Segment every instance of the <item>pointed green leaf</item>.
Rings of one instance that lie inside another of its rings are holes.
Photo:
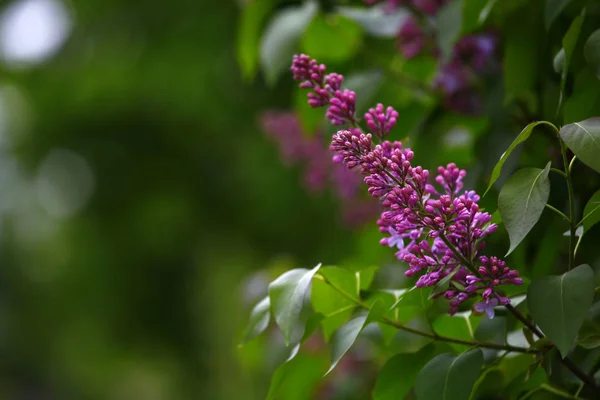
[[[593,69],[595,74],[598,79],[600,79],[600,29],[596,29],[588,38],[584,46],[584,55],[587,62]]]
[[[459,315],[454,316],[442,315],[433,321],[433,331],[439,335],[466,340],[474,340],[474,334],[473,329],[467,316]],[[450,343],[450,345],[458,352],[463,352],[467,350],[468,346],[462,344]]]
[[[586,119],[586,120],[563,126],[560,130],[560,136],[567,145],[580,160],[595,171],[600,172],[600,142],[600,117]]]
[[[304,325],[300,318],[305,299],[310,289],[313,276],[321,266],[321,263],[311,270],[303,269],[294,269],[283,274],[270,284],[268,290],[271,306],[275,320],[282,332],[287,346],[290,342],[297,343],[303,335]]]
[[[485,23],[493,8],[497,1],[498,0],[488,0],[486,4],[482,10],[481,11],[478,18],[478,24],[481,25],[485,24]]]
[[[259,44],[260,35],[263,22],[273,7],[275,2],[274,0],[254,0],[256,1],[247,2],[242,12],[238,27],[236,43],[236,54],[238,62],[244,78],[249,80],[254,78],[258,64]]]
[[[550,192],[550,182],[548,178],[551,163],[549,162],[544,169],[532,168],[527,168],[519,170],[511,176],[501,189],[498,200],[498,207],[501,214],[504,225],[508,232],[510,240],[510,247],[506,255],[511,253],[524,238],[538,221],[547,203]]]
[[[569,29],[563,38],[562,42],[564,53],[564,60],[562,60],[561,79],[558,106],[557,110],[560,110],[563,100],[566,81],[571,60],[584,20],[584,15],[580,15],[574,19]]]
[[[583,218],[583,227],[586,232],[599,222],[600,222],[600,190],[594,193],[586,205],[584,209]]]
[[[474,385],[478,378],[484,361],[481,349],[475,349],[457,356],[449,354],[442,354],[436,357],[427,364],[417,376],[415,388],[418,400],[468,400]]]
[[[410,354],[398,354],[394,356],[387,361],[378,375],[373,394],[374,400],[392,400],[403,399],[410,391],[419,372],[433,356],[435,353],[435,346],[429,345],[416,353]]]
[[[560,74],[564,71],[565,65],[565,49],[561,48],[557,53],[554,58],[553,61],[553,67],[555,72]]]
[[[533,281],[529,287],[527,299],[530,312],[536,323],[547,337],[551,340],[558,349],[563,357],[567,355],[573,343],[593,301],[594,293],[594,273],[589,265],[583,264],[559,276],[549,276]]]
[[[549,30],[552,23],[561,13],[571,0],[546,0],[544,18],[546,30]]]
[[[315,357],[314,355],[300,354],[294,359],[279,366],[272,377],[269,391],[265,400],[284,399],[306,399],[311,398],[314,388],[321,379],[323,371],[325,367],[323,357]]]
[[[521,143],[528,139],[536,126],[543,124],[547,125],[555,129],[554,125],[549,122],[545,121],[538,121],[528,124],[515,139],[508,148],[501,156],[494,168],[491,175],[490,181],[484,195],[489,191],[492,186],[500,176],[502,168],[504,164],[514,149]]]
[[[326,374],[326,375],[334,369],[337,364],[354,343],[363,329],[370,323],[379,318],[388,310],[381,302],[377,301],[373,305],[367,315],[360,316],[353,319],[338,329],[334,334],[331,342],[332,362],[330,367]]]
[[[281,73],[291,65],[292,57],[298,50],[298,46],[301,36],[316,13],[318,9],[317,3],[313,1],[307,1],[301,5],[288,7],[280,11],[273,18],[265,30],[260,45],[260,59],[267,83],[273,85]]]
[[[438,31],[437,37],[438,45],[445,60],[450,57],[453,45],[456,41],[461,30],[462,20],[462,1],[452,1],[444,5],[438,12],[436,16],[436,23]]]
[[[269,323],[270,319],[270,300],[268,296],[258,302],[251,312],[249,324],[247,328],[243,342],[245,343],[251,340],[262,333],[267,327]]]

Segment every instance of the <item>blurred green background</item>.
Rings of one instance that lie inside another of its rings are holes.
[[[335,261],[351,244],[351,236],[339,221],[333,201],[326,196],[310,196],[300,187],[297,170],[282,168],[275,145],[264,139],[257,127],[256,111],[269,107],[286,107],[292,83],[268,91],[261,82],[243,85],[235,59],[235,39],[239,5],[234,1],[175,0],[170,2],[99,0],[64,2],[60,0],[17,0],[0,2],[0,217],[0,399],[247,399],[263,397],[269,381],[257,380],[239,365],[236,345],[249,311],[242,295],[252,271],[291,257],[297,264],[310,266],[318,261]]]

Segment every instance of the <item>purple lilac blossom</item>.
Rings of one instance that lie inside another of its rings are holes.
[[[430,15],[436,15],[440,8],[447,3],[447,0],[413,0],[412,3],[415,8],[425,14]]]
[[[482,300],[475,304],[476,311],[485,313],[493,319],[495,306],[508,304],[510,300],[499,293],[497,288],[503,285],[519,285],[523,283],[516,270],[511,270],[505,262],[495,257],[487,257],[481,254],[485,247],[485,238],[497,230],[497,225],[491,222],[491,215],[480,210],[478,203],[480,197],[473,191],[465,191],[463,180],[467,171],[459,169],[454,163],[438,168],[435,180],[437,187],[429,182],[430,172],[411,163],[415,153],[398,142],[383,141],[374,146],[371,133],[365,134],[357,128],[339,130],[333,137],[330,146],[335,163],[344,163],[348,169],[360,171],[371,195],[379,199],[384,209],[378,222],[381,232],[389,235],[381,239],[381,244],[399,249],[395,256],[408,264],[407,277],[418,276],[416,287],[433,287],[445,278],[449,279],[448,288],[438,295],[450,300],[449,313],[454,314],[467,299],[478,297]],[[384,130],[375,121],[386,120],[381,104],[365,115],[368,125],[379,137]],[[316,61],[309,61],[316,66]],[[393,108],[389,113],[391,119]]]
[[[367,113],[365,113],[364,118],[370,130],[377,136],[383,139],[391,130],[396,124],[398,116],[398,112],[391,107],[384,108],[383,104],[380,103],[374,108],[369,109]]]

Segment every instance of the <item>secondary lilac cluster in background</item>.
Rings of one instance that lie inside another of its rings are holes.
[[[310,137],[304,133],[297,117],[293,112],[285,111],[266,111],[261,116],[260,124],[263,131],[271,139],[277,143],[282,160],[287,166],[304,165],[303,182],[308,191],[312,193],[319,193],[332,185],[334,195],[340,200],[342,218],[348,226],[353,227],[362,225],[376,216],[379,210],[377,203],[371,199],[362,197],[360,189],[362,179],[357,172],[349,170],[344,165],[331,163],[331,155],[326,146],[322,134],[318,133]]]
[[[333,137],[330,148],[334,154],[333,161],[345,164],[348,169],[359,171],[368,187],[369,194],[378,199],[384,209],[378,222],[381,232],[389,235],[382,239],[381,244],[397,248],[396,256],[410,265],[405,275],[409,277],[418,276],[416,287],[428,287],[445,284],[438,295],[450,300],[449,314],[455,314],[463,302],[470,298],[479,297],[479,301],[473,306],[478,312],[485,312],[492,319],[495,306],[508,304],[511,300],[501,295],[497,290],[500,285],[518,285],[523,283],[516,270],[511,270],[504,262],[495,257],[487,257],[482,254],[485,244],[485,238],[497,230],[497,225],[492,223],[490,214],[479,209],[479,196],[473,191],[465,191],[463,182],[466,172],[453,164],[438,168],[434,186],[428,170],[412,165],[414,153],[397,141],[392,142],[383,140],[395,123],[398,115],[392,108],[379,105],[365,115],[366,123],[380,139],[380,143],[375,145],[372,134],[361,132],[355,115],[347,113],[343,121],[349,125],[348,129],[339,130]],[[326,68],[307,56],[294,56],[291,69],[302,87],[314,89],[309,95],[309,102],[316,96],[325,93],[329,94],[330,106],[338,110],[350,110],[330,100],[338,97],[327,86]],[[316,105],[313,101],[313,106],[325,106],[324,101]],[[336,126],[340,120],[330,118]],[[340,75],[335,74],[337,80],[344,81]],[[353,103],[356,98],[354,94],[350,97]]]
[[[442,93],[444,106],[449,109],[466,114],[477,114],[481,112],[481,103],[480,96],[477,90],[477,82],[493,58],[497,44],[497,37],[492,32],[463,36],[455,45],[449,58],[440,67],[438,74],[435,79],[434,87]],[[404,22],[397,33],[397,43],[400,51],[406,59],[411,59],[421,54],[428,54],[437,58],[442,59],[442,54],[437,46],[436,37],[437,33],[434,25],[429,17],[434,16],[449,0],[388,0],[386,9],[392,11],[400,7],[406,6],[412,13]],[[366,0],[366,4],[370,5],[380,2]]]

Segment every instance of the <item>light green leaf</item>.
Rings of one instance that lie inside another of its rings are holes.
[[[437,41],[440,49],[445,60],[449,59],[453,46],[455,43],[461,30],[462,22],[462,0],[458,1],[452,1],[445,4],[438,12],[436,16],[437,33]]]
[[[263,22],[273,7],[275,2],[274,0],[256,0],[246,3],[241,14],[241,18],[238,27],[236,45],[236,53],[238,62],[244,78],[249,80],[254,78],[258,66],[259,40]]]
[[[549,30],[552,23],[561,13],[571,0],[546,0],[544,18],[546,30]]]
[[[554,58],[553,61],[553,67],[555,72],[560,74],[564,71],[565,67],[565,49],[561,48],[557,53]]]
[[[558,106],[557,108],[559,111],[563,101],[565,85],[572,56],[574,50],[584,21],[584,16],[582,15],[575,18],[564,37],[562,41],[564,52],[564,63],[562,61],[561,80]]]
[[[335,267],[324,267],[320,269],[320,274],[326,276],[335,285],[332,285],[322,280],[315,279],[312,286],[311,295],[312,306],[315,312],[323,314],[325,317],[321,323],[325,340],[328,341],[333,333],[350,318],[353,312],[356,307],[356,303],[339,292],[339,290],[345,292],[349,296],[354,297],[352,293],[355,293],[357,282],[353,272]]]
[[[299,6],[292,6],[279,11],[277,15],[271,20],[265,31],[260,44],[260,59],[267,83],[273,85],[281,73],[291,65],[292,56],[298,51],[298,45],[301,37],[306,28],[316,13],[318,9],[317,3],[313,1],[308,1]]]
[[[362,39],[362,29],[360,25],[352,20],[341,15],[319,15],[311,21],[303,35],[301,44],[304,52],[308,54],[322,62],[344,62],[354,56],[359,49]]]
[[[360,274],[345,268],[333,267],[324,267],[318,272],[326,278],[329,284],[339,291],[345,293],[345,295],[350,297],[358,301],[360,299],[359,295],[360,287],[359,281],[358,281]]]
[[[587,231],[600,221],[600,190],[594,193],[586,205],[584,209],[583,218],[583,226],[585,231]]]
[[[251,340],[262,333],[268,326],[270,318],[270,300],[268,296],[258,302],[251,312],[249,324],[244,337],[243,344]]]
[[[594,70],[597,78],[600,79],[600,29],[596,29],[588,38],[584,46],[584,55],[587,62]]]
[[[377,266],[370,266],[357,272],[358,273],[359,285],[360,290],[368,290],[371,285],[375,277],[376,272],[380,268]]]
[[[511,253],[516,247],[525,237],[537,222],[541,216],[549,197],[550,191],[550,182],[548,178],[551,163],[549,161],[544,169],[532,168],[527,168],[519,170],[511,176],[502,188],[499,195],[498,202],[498,208],[501,214],[504,225],[508,232],[510,240],[510,247],[506,255]]]
[[[418,400],[468,400],[474,385],[478,378],[484,361],[481,349],[475,349],[457,356],[449,354],[442,354],[436,357],[427,364],[417,376],[415,388]]]
[[[447,315],[443,315],[434,320],[433,325],[433,329],[438,335],[456,338],[466,340],[474,340],[474,332],[470,322],[468,316],[462,315],[451,316]],[[449,343],[457,352],[463,352],[467,350],[469,346],[455,343]]]
[[[304,321],[301,321],[301,312],[307,295],[310,289],[313,276],[321,266],[321,263],[311,270],[303,269],[294,269],[283,274],[270,284],[268,290],[272,311],[275,319],[282,332],[287,346],[290,342],[297,343],[303,335],[304,329]]]
[[[331,342],[332,358],[332,363],[326,375],[334,369],[337,364],[354,343],[360,333],[368,324],[381,317],[387,310],[381,302],[375,302],[367,315],[356,317],[338,329],[334,334]]]
[[[480,26],[484,24],[485,24],[489,15],[497,1],[498,0],[488,0],[485,6],[481,11],[479,15],[478,22]]]
[[[310,398],[314,388],[320,380],[325,366],[322,358],[311,355],[303,354],[299,354],[296,358],[281,365],[272,376],[269,391],[265,400],[284,399],[291,399],[300,400]]]
[[[568,353],[587,314],[594,298],[594,273],[589,265],[583,264],[559,276],[549,276],[533,281],[529,287],[527,299],[530,312],[536,323],[547,337],[553,342],[564,358]]]
[[[567,145],[580,160],[588,166],[598,172],[600,172],[600,142],[600,117],[586,119],[586,120],[563,126],[560,130],[560,136]]]
[[[429,345],[416,353],[410,354],[398,354],[394,356],[387,361],[378,375],[373,394],[374,400],[392,400],[403,399],[410,391],[419,372],[435,354],[435,346]]]
[[[510,145],[506,151],[502,154],[499,160],[494,167],[491,176],[488,186],[484,195],[489,191],[492,186],[497,180],[500,177],[502,168],[504,164],[515,148],[521,143],[528,139],[535,128],[539,125],[546,125],[555,129],[554,125],[549,122],[545,121],[537,121],[532,123],[531,123],[525,127]]]
[[[391,12],[387,10],[385,5],[378,5],[367,8],[363,7],[337,7],[336,11],[340,14],[360,24],[365,30],[369,34],[374,37],[387,38],[395,38],[400,28],[409,14],[406,10],[399,8]]]

